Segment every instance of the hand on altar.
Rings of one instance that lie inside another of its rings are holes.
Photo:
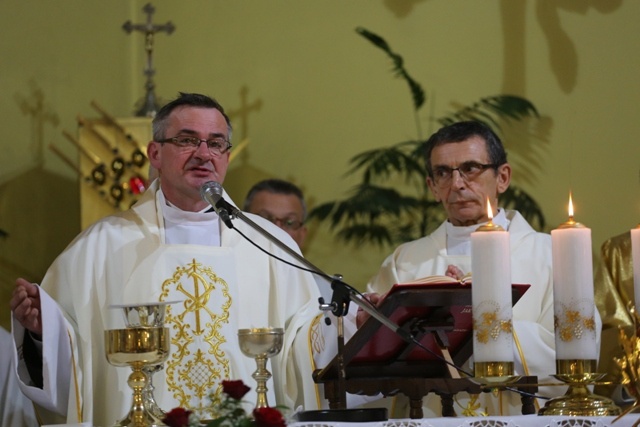
[[[10,307],[16,320],[26,329],[37,335],[42,335],[41,303],[40,298],[38,285],[18,277],[10,303]]]
[[[356,325],[358,329],[371,315],[360,308],[358,308],[356,316]],[[363,295],[372,305],[377,307],[379,303],[382,299],[381,295],[377,293],[369,293]]]
[[[463,279],[465,275],[461,269],[454,265],[449,265],[446,270],[445,275],[453,278],[458,280],[462,280]]]

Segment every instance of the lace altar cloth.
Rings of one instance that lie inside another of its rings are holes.
[[[288,427],[631,427],[640,420],[640,414],[628,414],[612,424],[615,417],[581,417],[559,416],[545,416],[529,415],[521,416],[446,418],[404,419],[392,419],[387,421],[362,423],[334,422],[298,422],[288,425]]]

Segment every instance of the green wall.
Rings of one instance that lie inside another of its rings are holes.
[[[544,133],[544,140],[531,137],[521,128],[507,130],[510,158],[516,170],[514,179],[541,203],[551,229],[565,220],[569,190],[573,192],[577,220],[592,228],[595,251],[606,238],[627,230],[640,222],[639,157],[637,105],[640,98],[638,21],[640,17],[640,2],[628,0],[554,1],[382,0],[154,1],[156,24],[171,20],[177,28],[172,35],[158,34],[155,39],[156,94],[170,100],[180,91],[198,91],[217,97],[233,114],[246,102],[255,106],[244,120],[235,113],[235,143],[248,136],[250,144],[232,164],[225,186],[238,204],[254,181],[267,177],[289,178],[305,190],[310,206],[343,197],[356,180],[343,178],[348,159],[358,152],[418,136],[405,82],[393,78],[387,56],[354,32],[359,25],[381,35],[405,58],[405,66],[426,89],[429,101],[420,118],[424,137],[434,130],[433,118],[486,96],[502,93],[522,95],[533,101],[543,116],[532,130]],[[78,152],[61,136],[61,130],[76,130],[76,116],[97,117],[89,102],[93,99],[118,118],[132,116],[135,102],[144,94],[145,47],[141,33],[127,34],[120,28],[125,21],[144,22],[143,1],[46,0],[1,0],[0,5],[0,147],[0,227],[10,234],[0,240],[0,278],[6,283],[15,274],[27,274],[37,281],[53,258],[79,230],[76,173],[46,147],[52,142],[75,160]],[[311,238],[305,253],[313,263],[330,273],[341,272],[347,282],[361,288],[392,248],[348,247],[333,240],[327,227],[311,224]],[[51,215],[53,209],[63,209],[65,215]],[[56,229],[56,233],[36,232],[40,229]]]

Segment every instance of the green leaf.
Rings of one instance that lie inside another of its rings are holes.
[[[460,121],[467,120],[474,120],[482,122],[495,129],[500,129],[499,119],[516,120],[521,120],[528,117],[539,117],[539,113],[533,104],[528,100],[519,96],[507,95],[497,95],[483,98],[470,106],[465,107],[455,112],[438,119],[439,123],[444,126]]]
[[[408,85],[412,96],[413,102],[414,110],[419,110],[423,105],[426,99],[425,93],[420,84],[411,77],[404,67],[404,60],[400,55],[392,51],[388,43],[380,36],[362,27],[357,27],[356,32],[368,40],[383,51],[386,52],[392,61],[394,66],[393,71],[396,76],[404,79]]]
[[[224,422],[226,419],[221,417],[210,421],[211,422],[207,423],[206,427],[221,427]]]

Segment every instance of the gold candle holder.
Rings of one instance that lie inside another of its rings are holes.
[[[238,335],[240,348],[243,354],[256,360],[257,368],[252,377],[256,380],[257,384],[256,392],[257,396],[256,408],[261,408],[268,407],[267,394],[268,389],[266,385],[267,380],[272,376],[266,367],[267,359],[276,355],[282,350],[284,330],[281,328],[252,328],[238,330]]]
[[[474,362],[474,376],[473,381],[483,385],[492,385],[496,386],[509,384],[515,382],[522,377],[518,375],[514,375],[514,362],[508,361],[504,361],[500,362]]]
[[[615,416],[621,413],[620,408],[610,399],[592,393],[587,387],[602,378],[606,374],[596,373],[596,360],[556,360],[556,373],[555,378],[569,385],[567,392],[562,396],[549,400],[537,415],[576,416]]]

